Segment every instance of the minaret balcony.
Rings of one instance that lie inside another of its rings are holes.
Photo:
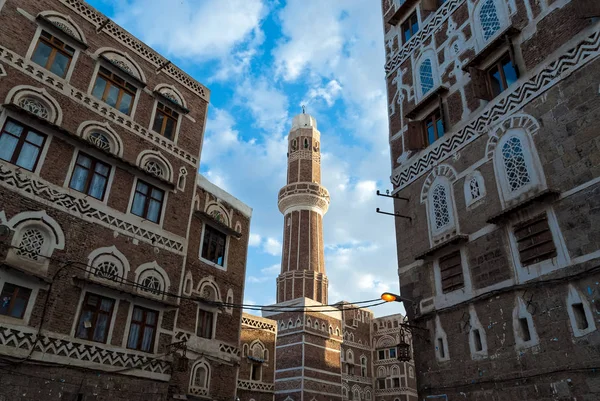
[[[330,197],[327,189],[316,183],[302,182],[285,185],[279,192],[278,200],[278,204],[280,212],[285,214],[290,208],[305,209],[314,209],[324,215],[328,209],[330,201]]]

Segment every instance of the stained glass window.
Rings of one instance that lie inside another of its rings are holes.
[[[531,182],[531,177],[525,159],[521,140],[517,137],[511,137],[502,147],[502,154],[503,162],[510,190],[515,191]]]
[[[432,67],[432,63],[430,59],[425,59],[421,65],[419,70],[420,78],[422,93],[424,95],[428,92],[434,87],[434,83]]]
[[[498,11],[494,0],[485,0],[485,1],[480,10],[479,16],[483,32],[483,36],[485,41],[489,40],[500,28],[500,21],[498,15]]]

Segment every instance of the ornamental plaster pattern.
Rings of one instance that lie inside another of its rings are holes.
[[[86,198],[67,193],[65,189],[45,182],[32,175],[11,169],[8,165],[0,164],[0,185],[17,192],[27,198],[35,200],[85,220],[91,221],[121,232],[126,235],[130,235],[140,240],[180,255],[184,255],[184,239],[175,236],[169,237],[147,229],[127,220],[127,216],[109,209],[103,210],[91,203]]]
[[[3,324],[0,328],[0,346],[11,348],[24,352],[29,352],[33,350],[32,359],[45,359],[49,355],[66,359],[63,363],[72,364],[67,359],[74,359],[83,362],[88,366],[93,363],[99,367],[106,366],[117,368],[131,368],[133,373],[137,371],[156,373],[164,380],[168,380],[170,373],[170,363],[166,360],[151,357],[130,352],[119,351],[113,350],[111,346],[98,343],[92,345],[81,342],[63,339],[58,335],[37,335],[36,329]],[[36,356],[36,351],[43,354]],[[144,376],[141,372],[137,375]]]
[[[277,333],[277,327],[275,323],[270,323],[244,315],[242,317],[242,325],[250,327],[256,328],[267,331],[273,333]]]
[[[36,64],[29,61],[0,45],[0,59],[4,61],[14,68],[68,97],[92,111],[140,137],[145,138],[169,153],[190,164],[196,166],[198,158],[180,148],[159,134],[155,134],[134,121],[131,117],[119,112],[115,109],[83,92],[73,87],[65,81],[54,77],[44,69]]]
[[[435,33],[450,15],[452,15],[466,0],[449,0],[444,3],[436,12],[432,19],[425,25],[403,46],[395,53],[389,55],[385,65],[385,71],[388,77],[417,49],[422,48],[423,43],[427,41],[431,35]]]
[[[290,162],[301,159],[304,160],[311,160],[315,162],[320,163],[321,162],[321,158],[320,153],[311,151],[312,150],[298,150],[290,154],[288,162]]]
[[[320,209],[321,214],[325,214],[328,209],[330,201],[330,197],[327,189],[320,185],[307,182],[286,185],[279,191],[278,204],[280,212],[285,213],[289,208],[296,207],[315,208]]]
[[[274,384],[247,380],[238,380],[237,385],[238,389],[254,391],[261,392],[274,393]]]
[[[171,63],[165,66],[168,60],[161,56],[125,30],[110,20],[102,30],[103,31],[147,61],[157,68],[164,66],[161,71],[177,81],[204,100],[208,103],[210,96],[210,91],[204,86],[190,77],[190,76],[175,66]],[[60,2],[74,11],[97,28],[104,24],[107,20],[105,16],[81,0],[60,0]]]
[[[424,174],[437,164],[458,151],[477,138],[488,131],[490,125],[520,109],[554,85],[563,80],[590,61],[600,55],[600,28],[596,27],[594,32],[571,48],[557,59],[549,64],[497,102],[490,103],[487,108],[462,129],[455,133],[447,135],[426,152],[413,160],[409,160],[409,164],[391,177],[392,183],[401,190]]]

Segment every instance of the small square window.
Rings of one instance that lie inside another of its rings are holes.
[[[204,234],[202,246],[201,257],[223,267],[224,265],[226,243],[227,235],[209,225],[205,223],[204,230]]]
[[[158,312],[156,311],[136,306],[133,310],[127,347],[129,348],[146,352],[152,352],[156,333],[158,317]]]
[[[131,112],[133,104],[133,100],[136,94],[136,88],[121,78],[104,67],[100,67],[96,79],[92,93],[93,96],[101,100],[125,114],[129,115]]]
[[[30,171],[34,171],[38,163],[47,136],[38,133],[27,127],[11,119],[7,119],[0,134],[0,159]]]
[[[397,354],[396,356],[396,348],[390,348],[389,351],[389,357],[392,358],[396,358]]]
[[[489,89],[492,97],[496,97],[497,96],[518,80],[519,75],[516,67],[509,54],[505,54],[487,70],[487,77]]]
[[[162,211],[164,199],[164,191],[141,180],[138,179],[131,209],[131,212],[136,215],[151,221],[155,223],[159,223]]]
[[[514,233],[517,243],[521,264],[526,266],[540,262],[557,256],[557,252],[547,218],[545,213],[519,224],[515,226]]]
[[[172,109],[166,106],[161,103],[157,103],[157,107],[155,113],[155,117],[153,125],[153,130],[163,136],[173,141],[179,115]]]
[[[456,251],[440,258],[439,265],[441,278],[442,290],[443,293],[451,292],[464,287],[464,282],[461,257],[460,251]]]
[[[75,337],[79,338],[102,343],[106,343],[111,322],[115,301],[114,299],[108,298],[92,293],[86,293],[80,315],[78,326]]]
[[[72,175],[69,187],[103,201],[106,190],[111,169],[110,165],[83,153],[79,153]]]
[[[32,57],[32,61],[62,78],[66,76],[68,70],[75,52],[75,49],[67,45],[62,41],[45,31],[42,31],[37,43]]]
[[[20,319],[24,316],[31,294],[31,289],[8,283],[5,284],[0,295],[0,315],[8,316]]]
[[[435,111],[426,117],[423,121],[423,128],[427,145],[431,145],[437,140],[441,138],[445,133],[445,129],[441,112],[438,108]]]
[[[197,331],[197,336],[208,339],[212,339],[213,335],[213,322],[214,316],[213,312],[207,311],[199,308]]]
[[[408,42],[412,36],[413,36],[418,32],[419,28],[418,20],[416,12],[414,12],[401,24],[402,40],[404,44]]]
[[[379,360],[383,360],[386,359],[385,354],[385,350],[379,350],[378,353],[378,358]]]

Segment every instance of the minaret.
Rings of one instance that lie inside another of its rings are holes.
[[[327,291],[328,283],[325,272],[322,220],[330,201],[328,192],[321,184],[320,133],[317,129],[316,119],[304,113],[294,117],[291,130],[288,136],[288,151],[287,184],[279,191],[278,202],[279,209],[284,216],[284,228],[281,272],[277,279],[277,303],[305,297],[326,305],[328,300]]]

